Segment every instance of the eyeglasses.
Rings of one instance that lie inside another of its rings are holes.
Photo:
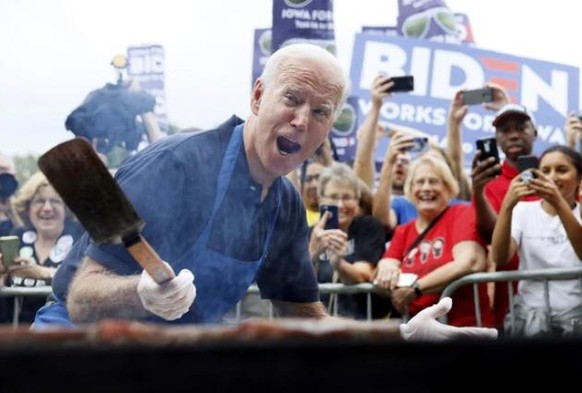
[[[305,183],[309,183],[313,181],[318,181],[320,176],[321,175],[318,174],[314,175],[306,175],[304,179],[304,181]]]
[[[448,34],[455,35],[457,34],[455,21],[453,13],[447,7],[440,7],[436,8],[432,8],[422,12],[411,15],[402,23],[402,32],[404,36],[412,38],[425,38],[430,28],[431,20],[434,20],[436,24]]]
[[[355,196],[346,194],[342,195],[332,194],[327,196],[323,196],[323,198],[327,199],[336,203],[340,202],[340,201],[345,204],[346,203],[350,203],[356,201],[357,199]]]
[[[415,179],[413,182],[414,186],[421,187],[426,183],[431,186],[436,186],[442,184],[442,180],[437,178],[418,178],[420,179]]]
[[[63,200],[62,199],[54,198],[33,198],[31,202],[32,205],[37,207],[41,207],[45,205],[48,201],[52,206],[63,206],[64,204]]]

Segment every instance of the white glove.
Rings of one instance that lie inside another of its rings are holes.
[[[405,324],[400,324],[400,331],[402,338],[408,341],[443,341],[448,339],[461,338],[486,338],[493,339],[497,338],[498,334],[497,330],[493,328],[465,327],[459,327],[443,324],[435,319],[449,312],[452,307],[452,299],[449,297],[445,297],[435,304],[421,311]]]
[[[196,288],[194,284],[194,274],[189,270],[183,268],[176,277],[169,281],[161,285],[155,282],[151,276],[144,270],[137,287],[137,291],[144,308],[154,314],[168,320],[174,320],[179,318],[189,310],[196,296]]]

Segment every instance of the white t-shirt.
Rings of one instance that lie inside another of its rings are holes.
[[[540,201],[532,201],[528,202],[519,202],[513,209],[511,235],[517,244],[519,255],[519,270],[526,270],[550,268],[582,267],[582,261],[577,257],[565,231],[563,224],[558,216],[552,216],[543,210]],[[559,280],[549,281],[549,297],[552,316],[582,305],[582,284],[580,278],[571,280]],[[518,287],[520,296],[526,305],[536,308],[545,309],[546,305],[544,298],[544,281],[521,280]],[[578,221],[582,223],[580,212],[580,206],[578,202],[573,212]]]

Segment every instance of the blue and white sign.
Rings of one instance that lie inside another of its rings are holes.
[[[423,40],[367,34],[356,34],[354,44],[350,74],[353,95],[358,97],[358,118],[362,123],[370,107],[370,89],[373,80],[380,72],[391,76],[414,75],[415,91],[408,93],[395,93],[382,105],[380,121],[412,127],[430,133],[440,143],[444,144],[447,124],[447,114],[450,103],[457,90],[480,88],[489,80],[504,86],[513,101],[527,106],[534,114],[538,128],[538,138],[535,144],[535,154],[554,144],[564,144],[566,140],[563,128],[567,114],[572,110],[579,107],[579,68],[571,66],[478,49],[471,46],[440,43]],[[463,122],[463,147],[466,162],[471,163],[476,139],[495,135],[491,124],[495,114],[479,106],[471,106]],[[376,161],[382,161],[387,143],[380,145],[376,153]]]
[[[128,75],[137,79],[142,90],[147,92],[155,97],[156,102],[154,113],[162,131],[167,133],[169,129],[169,124],[167,114],[167,107],[165,89],[165,55],[164,48],[160,45],[155,44],[151,45],[130,46],[127,50],[128,63]]]
[[[333,4],[333,0],[273,0],[272,29],[272,48],[273,52],[283,46],[294,43],[301,42],[308,42],[319,46],[327,50],[332,54],[336,54]]]

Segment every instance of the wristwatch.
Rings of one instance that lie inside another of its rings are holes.
[[[422,292],[419,285],[418,281],[415,281],[412,287],[417,298],[421,296],[422,294]]]

